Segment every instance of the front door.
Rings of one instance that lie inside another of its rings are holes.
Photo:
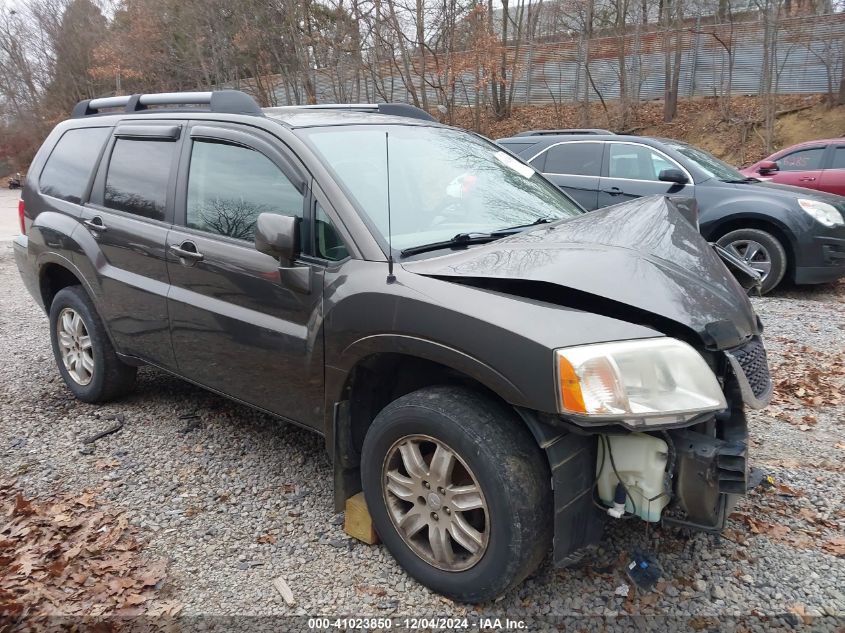
[[[168,278],[165,260],[165,243],[172,219],[172,201],[184,122],[155,120],[146,122],[128,121],[117,126],[106,149],[88,203],[84,206],[80,220],[97,242],[101,253],[87,256],[97,267],[96,275],[107,301],[101,302],[102,315],[114,339],[118,350],[169,369],[176,369],[171,345],[167,307]]]
[[[667,169],[676,169],[686,173],[684,169],[673,160],[655,148],[633,142],[609,142],[605,151],[603,175],[600,182],[599,207],[604,207],[621,203],[640,197],[654,195],[665,195],[689,198],[694,197],[694,185],[691,179],[685,184],[659,181],[660,172]]]
[[[814,189],[818,189],[822,173],[822,164],[826,149],[824,145],[800,149],[781,156],[775,161],[778,166],[778,170],[770,174],[771,181],[776,183]]]
[[[290,156],[282,153],[261,132],[204,122],[193,125],[180,169],[176,224],[167,239],[167,262],[170,279],[169,308],[173,347],[180,373],[190,380],[303,424],[314,426],[322,423],[323,381],[323,350],[321,330],[322,268],[310,265],[310,287],[292,283],[277,260],[254,249],[253,230],[257,215],[267,212],[304,217],[309,197],[303,168]],[[310,243],[307,232],[310,218],[302,222],[304,246]]]

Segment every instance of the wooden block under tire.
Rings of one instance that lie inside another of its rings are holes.
[[[346,500],[344,526],[344,531],[350,536],[370,545],[375,544],[380,542],[367,507],[363,492],[360,492]]]

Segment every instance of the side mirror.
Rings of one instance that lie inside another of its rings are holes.
[[[658,178],[660,181],[669,182],[680,184],[686,184],[688,180],[687,176],[681,170],[672,168],[673,169],[665,169],[660,172]]]
[[[300,232],[299,227],[300,218],[270,213],[261,213],[256,220],[254,234],[255,247],[258,251],[279,259],[283,265],[289,265],[297,256],[300,250],[299,239]]]
[[[773,161],[761,161],[758,165],[758,172],[762,175],[767,175],[779,171],[779,167],[777,163]]]

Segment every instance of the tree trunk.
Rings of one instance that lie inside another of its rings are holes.
[[[838,97],[837,101],[838,105],[845,105],[845,61],[840,56],[840,63],[841,67],[839,87]],[[842,46],[842,50],[845,51],[845,38],[844,36]]]

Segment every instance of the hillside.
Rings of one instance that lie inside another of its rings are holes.
[[[756,97],[741,96],[732,98],[730,118],[726,121],[715,98],[705,98],[681,101],[676,120],[669,124],[662,121],[662,101],[653,101],[640,104],[635,110],[633,124],[627,129],[630,133],[679,139],[704,148],[735,166],[749,164],[764,157],[760,100]],[[820,95],[790,95],[778,97],[779,115],[776,127],[776,149],[812,139],[845,136],[845,106],[827,107]],[[499,122],[486,118],[482,120],[482,133],[494,139],[530,129],[581,127],[578,106],[573,103],[561,106],[517,107],[510,118]],[[598,103],[592,105],[590,127],[601,127],[620,132],[613,123],[617,118],[613,109],[616,104],[610,104],[610,117]],[[470,111],[458,112],[455,124],[471,127],[472,120]]]

